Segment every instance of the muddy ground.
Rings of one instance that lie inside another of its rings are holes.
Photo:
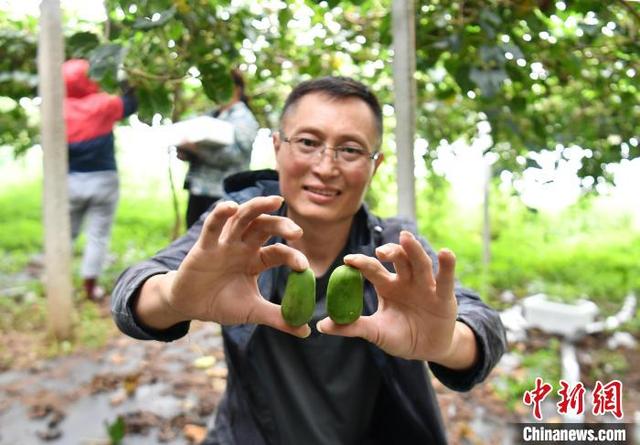
[[[20,359],[14,361],[14,366],[0,373],[0,445],[39,445],[43,444],[96,445],[109,444],[108,428],[126,427],[123,445],[164,443],[172,445],[198,443],[202,438],[226,384],[226,373],[219,327],[212,323],[194,323],[189,336],[169,344],[137,341],[114,332],[112,339],[101,350],[83,351],[50,360],[40,360],[29,356],[29,341],[21,333],[3,333],[3,344]],[[452,445],[505,444],[516,443],[513,423],[532,421],[531,409],[520,402],[510,411],[494,390],[505,374],[521,372],[517,364],[508,358],[496,368],[487,382],[465,394],[453,393],[434,381]],[[637,348],[625,352],[631,365],[623,379],[625,386],[624,394],[625,422],[634,422],[634,417],[640,417],[640,353]],[[563,420],[556,414],[554,403],[545,403],[545,420],[555,422]],[[605,338],[591,337],[578,346],[584,350],[600,347]],[[511,345],[520,348],[534,347],[536,342],[549,340],[539,335],[528,345]],[[104,314],[109,314],[107,301],[101,303]]]

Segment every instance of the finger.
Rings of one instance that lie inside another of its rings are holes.
[[[456,259],[454,253],[447,249],[441,249],[438,255],[439,265],[439,270],[436,279],[436,292],[439,298],[444,299],[448,299],[455,295],[455,263]]]
[[[289,240],[298,239],[302,236],[302,229],[290,219],[285,217],[264,214],[259,216],[251,222],[245,231],[242,240],[249,245],[258,247],[264,244],[267,240],[273,236],[280,236],[285,239]]]
[[[411,279],[412,273],[410,261],[403,247],[394,243],[389,243],[376,248],[376,255],[381,261],[392,262],[399,279],[403,281]]]
[[[248,320],[249,323],[262,324],[298,337],[305,338],[309,336],[311,332],[311,330],[308,324],[296,327],[287,324],[283,318],[281,312],[281,307],[278,305],[264,299],[259,302],[251,313]]]
[[[223,229],[228,219],[236,213],[238,209],[238,204],[232,201],[227,201],[217,204],[215,207],[206,218],[203,224],[203,228],[200,236],[201,242],[204,248],[210,247],[217,244]]]
[[[278,243],[260,248],[259,253],[259,262],[257,266],[257,270],[253,273],[260,273],[265,270],[274,267],[282,265],[286,265],[297,271],[303,271],[309,267],[309,263],[305,255],[301,252],[291,247],[280,243]]]
[[[371,316],[361,316],[353,323],[342,325],[336,323],[328,317],[321,320],[315,325],[318,331],[324,334],[348,337],[357,337],[362,338],[378,346],[381,346],[381,335],[379,327],[372,319]]]
[[[415,277],[426,277],[429,283],[433,283],[433,265],[431,259],[423,247],[411,232],[406,231],[402,231],[400,235],[400,244],[404,249],[410,262]]]
[[[280,208],[284,199],[280,196],[268,196],[266,197],[256,197],[239,206],[238,210],[231,222],[228,232],[224,233],[224,238],[233,241],[240,241],[244,232],[252,221],[260,215],[266,213],[270,213]]]
[[[387,284],[389,281],[393,279],[393,275],[382,265],[378,259],[360,254],[352,254],[344,257],[344,263],[360,270],[364,277],[368,280],[375,286]]]

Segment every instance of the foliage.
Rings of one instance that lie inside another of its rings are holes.
[[[0,11],[0,147],[7,145],[13,147],[16,153],[20,153],[33,144],[36,136],[36,127],[30,121],[24,109],[19,105],[18,100],[23,97],[35,97],[37,85],[37,73],[36,60],[37,42],[35,31],[35,19],[28,18],[21,22],[12,21],[7,18],[4,12]]]
[[[639,156],[637,119],[640,115],[638,79],[640,72],[638,29],[640,22],[640,7],[624,0],[601,2],[586,0],[570,2],[554,2],[542,0],[521,2],[501,1],[482,2],[452,1],[420,1],[417,32],[419,101],[430,112],[420,113],[421,124],[430,140],[454,139],[465,132],[470,138],[474,133],[474,122],[489,121],[495,150],[503,166],[517,171],[516,156],[551,147],[576,145],[589,150],[583,160],[581,175],[603,176],[602,165],[626,157]]]
[[[499,294],[506,289],[520,297],[540,292],[563,301],[571,301],[583,297],[596,301],[605,315],[618,311],[625,296],[631,292],[640,293],[640,231],[634,227],[631,219],[622,217],[598,206],[599,198],[584,198],[575,205],[555,215],[539,213],[524,206],[517,196],[494,187],[492,191],[491,214],[491,260],[488,280],[491,293],[485,296],[496,305],[500,305]],[[450,247],[459,259],[456,266],[457,274],[464,285],[478,290],[483,288],[481,222],[481,209],[460,209],[452,206],[447,193],[432,193],[428,187],[424,192],[430,199],[419,199],[418,216],[421,232],[437,247]]]
[[[494,382],[494,386],[497,393],[501,398],[507,402],[509,409],[513,410],[521,407],[522,401],[522,395],[527,391],[531,390],[535,385],[535,379],[539,377],[548,382],[558,382],[561,377],[560,348],[560,342],[555,338],[551,338],[546,347],[526,352],[526,354],[519,351],[512,352],[521,362],[519,368],[519,372],[502,376]]]
[[[16,332],[28,334],[35,337],[32,349],[38,356],[54,356],[68,354],[82,347],[97,348],[103,345],[115,331],[114,323],[92,302],[86,301],[80,291],[82,287],[78,273],[74,273],[74,305],[77,310],[77,316],[74,320],[73,339],[69,342],[56,342],[47,336],[46,301],[40,280],[37,276],[42,266],[38,264],[42,246],[41,185],[39,181],[4,187],[0,191],[0,300],[0,330],[7,333]],[[114,257],[109,261],[100,283],[108,289],[125,267],[151,255],[166,245],[170,238],[173,218],[172,211],[167,198],[156,192],[143,198],[134,194],[128,194],[122,198],[117,212],[111,247]],[[0,342],[0,368],[8,367],[15,360]],[[81,236],[76,247],[73,262],[74,269],[78,269],[84,240]]]
[[[598,350],[592,352],[587,380],[586,384],[594,385],[596,381],[605,381],[612,375],[623,375],[628,371],[630,366],[629,362],[622,351],[616,350]]]
[[[117,445],[121,444],[126,434],[126,425],[123,416],[118,416],[114,422],[110,423],[105,423],[105,427],[109,436],[111,445]]]
[[[637,80],[640,70],[640,46],[637,34],[640,17],[639,5],[623,0],[604,2],[581,0],[570,2],[492,0],[486,1],[416,1],[417,133],[435,146],[441,139],[472,138],[480,121],[491,124],[492,147],[502,167],[516,171],[536,161],[518,156],[548,148],[578,145],[585,149],[580,175],[606,178],[604,164],[640,154],[636,121],[640,116],[640,91]],[[155,114],[177,120],[224,102],[231,94],[230,67],[239,66],[245,71],[253,106],[263,126],[277,127],[277,112],[290,85],[308,77],[331,74],[351,75],[370,84],[385,104],[393,104],[390,0],[272,2],[160,0],[148,3],[129,0],[105,0],[108,19],[105,25],[66,30],[67,56],[86,56],[92,60],[92,73],[108,90],[115,90],[118,68],[127,73],[131,84],[136,85],[140,101],[140,117],[148,123]],[[0,95],[15,98],[34,93],[34,24],[15,23],[0,14],[4,31],[0,36]],[[9,129],[23,128],[24,116],[12,115]],[[0,134],[0,142],[18,145],[25,141],[25,135],[12,139]],[[432,149],[424,158],[428,164],[436,155]]]

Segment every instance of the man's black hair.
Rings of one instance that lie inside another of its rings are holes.
[[[281,123],[288,112],[302,97],[312,93],[318,93],[326,95],[334,99],[358,98],[365,102],[373,113],[375,118],[378,139],[381,143],[383,130],[383,117],[381,107],[374,93],[362,83],[348,77],[334,76],[329,76],[305,81],[297,85],[291,92],[286,100],[280,118]]]

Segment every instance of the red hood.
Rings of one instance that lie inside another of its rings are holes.
[[[63,63],[63,74],[66,90],[66,97],[79,98],[99,92],[99,85],[88,77],[89,65],[89,61],[82,59],[71,59]]]

